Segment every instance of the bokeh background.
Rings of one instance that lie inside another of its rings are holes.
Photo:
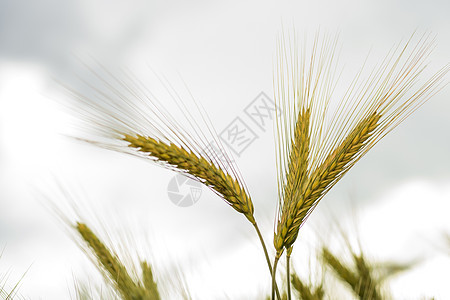
[[[58,192],[55,181],[62,183],[75,194],[74,201],[91,213],[87,220],[99,220],[112,230],[125,230],[146,246],[138,247],[154,264],[157,274],[178,285],[174,270],[181,269],[194,299],[251,299],[262,295],[269,290],[269,280],[262,252],[252,228],[242,218],[204,187],[199,201],[191,207],[181,208],[170,202],[167,192],[168,184],[175,174],[138,159],[96,148],[67,138],[60,133],[76,132],[77,125],[64,108],[67,96],[59,92],[58,81],[78,89],[76,78],[83,68],[77,56],[81,53],[100,58],[104,62],[141,67],[149,65],[158,72],[166,74],[169,81],[178,82],[181,76],[196,100],[204,106],[218,132],[238,116],[247,121],[244,110],[262,91],[273,99],[273,72],[276,38],[283,27],[292,27],[311,36],[320,28],[326,32],[339,32],[342,46],[341,60],[349,66],[361,64],[371,49],[371,57],[378,59],[396,43],[407,39],[415,30],[436,33],[436,47],[430,60],[430,69],[436,69],[448,63],[450,50],[450,2],[442,0],[424,1],[389,0],[373,1],[162,1],[152,0],[110,1],[2,0],[0,4],[0,248],[4,249],[0,261],[0,274],[8,273],[10,283],[14,283],[26,272],[21,284],[20,293],[31,299],[71,299],[74,278],[98,280],[95,270],[52,213],[47,210],[45,196],[62,205],[69,201]],[[438,299],[449,299],[450,257],[442,251],[442,232],[450,232],[449,212],[450,208],[450,89],[446,88],[370,151],[322,201],[302,231],[293,257],[295,269],[302,275],[308,274],[314,246],[322,241],[332,241],[338,224],[360,239],[364,249],[376,260],[421,261],[413,270],[391,282],[391,292],[397,299],[417,299],[434,296]],[[277,196],[274,138],[270,127],[254,130],[259,137],[236,159],[255,202],[256,216],[270,246]],[[185,85],[179,82],[175,87],[188,96]],[[338,253],[340,245],[331,245]]]

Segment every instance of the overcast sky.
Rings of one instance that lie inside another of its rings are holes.
[[[254,130],[258,138],[235,159],[243,174],[255,204],[256,214],[270,248],[277,193],[273,135],[270,126],[258,127],[245,115],[245,109],[262,91],[273,100],[273,65],[277,35],[283,26],[292,27],[311,36],[320,28],[331,33],[339,32],[342,46],[341,61],[350,68],[362,64],[368,53],[376,60],[383,56],[394,44],[406,40],[415,30],[436,33],[436,48],[430,59],[430,69],[436,70],[449,62],[450,44],[450,2],[442,1],[222,1],[107,1],[5,0],[0,2],[0,246],[6,248],[0,261],[0,274],[10,269],[12,283],[29,268],[20,290],[29,299],[67,299],[74,276],[83,278],[93,272],[77,247],[37,199],[37,190],[51,194],[52,181],[56,177],[76,192],[111,226],[140,226],[152,243],[151,254],[162,273],[179,263],[184,268],[195,299],[220,298],[227,294],[234,300],[257,296],[247,286],[255,286],[260,292],[267,291],[268,278],[265,263],[252,228],[220,199],[204,188],[199,201],[189,208],[179,208],[171,202],[167,193],[168,184],[175,174],[138,159],[96,148],[64,138],[59,134],[73,129],[60,105],[67,97],[59,93],[54,77],[76,89],[83,89],[75,78],[84,71],[76,55],[88,54],[104,61],[144,70],[148,65],[168,78],[185,97],[189,93],[179,78],[179,74],[197,101],[205,107],[218,133],[238,117]],[[432,296],[450,299],[450,291],[443,278],[450,278],[450,259],[435,250],[435,244],[440,242],[440,232],[450,229],[447,213],[450,208],[450,117],[450,89],[446,88],[385,138],[361,160],[323,200],[303,230],[294,262],[300,267],[307,259],[306,249],[315,242],[314,231],[328,237],[334,221],[350,225],[355,217],[360,235],[370,254],[377,259],[427,257],[426,261],[409,275],[394,281],[392,289],[394,295],[408,299]],[[156,83],[145,76],[144,81],[151,87]]]

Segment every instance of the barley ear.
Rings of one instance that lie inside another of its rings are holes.
[[[117,256],[112,253],[100,240],[85,223],[77,223],[76,228],[78,232],[95,255],[99,265],[107,274],[114,285],[117,292],[121,295],[123,299],[143,299],[140,297],[141,291],[140,287],[132,280],[125,267],[120,261]]]
[[[325,296],[323,282],[319,285],[315,287],[310,284],[304,283],[297,274],[293,274],[291,278],[291,282],[293,287],[297,292],[302,300],[323,300]]]
[[[141,263],[142,273],[142,279],[144,287],[145,297],[145,299],[154,300],[160,300],[161,298],[159,294],[157,285],[154,279],[152,269],[150,265],[146,262],[145,261]]]
[[[374,276],[373,268],[366,260],[362,254],[359,255],[352,253],[354,264],[356,270],[352,272],[351,268],[341,263],[339,259],[330,252],[325,246],[322,251],[322,257],[324,261],[334,272],[341,280],[349,285],[355,295],[361,299],[368,299],[379,300],[383,299],[380,290],[380,282]]]
[[[254,209],[251,199],[236,179],[202,156],[198,156],[194,153],[186,150],[172,143],[168,144],[154,139],[153,138],[140,135],[133,136],[129,135],[124,135],[123,140],[129,143],[129,147],[134,148],[143,153],[161,162],[172,166],[193,176],[198,180],[213,190],[237,211],[245,215],[248,220],[255,225],[255,220],[253,216]]]
[[[300,228],[307,217],[327,191],[337,182],[360,157],[363,154],[366,143],[377,128],[381,115],[377,113],[373,113],[360,121],[341,143],[329,154],[316,170],[312,172],[310,177],[306,183],[302,184],[301,188],[296,190],[295,201],[295,205],[290,205],[290,209],[286,214],[285,218],[282,217],[277,227],[276,242],[277,251],[281,247],[290,248],[296,240]]]
[[[309,131],[310,119],[311,114],[309,109],[300,112],[299,114],[294,133],[294,138],[291,143],[292,144],[289,157],[288,170],[284,187],[284,198],[287,203],[292,203],[295,192],[306,177],[308,163],[308,159],[310,139]]]
[[[290,215],[292,211],[295,207],[297,192],[301,185],[307,178],[308,156],[309,152],[310,138],[309,130],[311,113],[309,109],[304,109],[299,112],[294,131],[294,138],[291,142],[291,147],[290,151],[286,178],[284,184],[282,209],[281,210],[281,216],[278,227],[282,223],[287,223]],[[284,245],[281,234],[276,234],[274,240],[275,249],[280,252]]]
[[[339,278],[348,284],[352,287],[357,287],[359,281],[357,275],[353,273],[350,269],[343,265],[338,258],[331,253],[330,250],[325,247],[322,250],[322,258],[326,265],[327,264],[339,277]]]

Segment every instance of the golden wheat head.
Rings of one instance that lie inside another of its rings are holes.
[[[429,41],[429,36],[422,36],[411,51],[412,38],[403,47],[397,46],[397,51],[393,51],[364,80],[361,71],[338,102],[335,110],[331,109],[334,90],[339,81],[335,78],[336,68],[335,52],[337,40],[317,35],[311,50],[308,54],[305,46],[299,54],[295,36],[288,45],[283,36],[280,40],[278,50],[278,62],[275,77],[275,99],[282,112],[278,117],[276,123],[278,134],[278,153],[279,211],[274,236],[274,245],[279,257],[285,248],[290,250],[298,235],[300,228],[325,194],[339,181],[354,164],[384,136],[427,100],[441,89],[444,76],[450,70],[448,65],[437,72],[423,84],[418,86],[418,79],[424,69],[424,59],[430,54],[433,43]]]
[[[151,266],[145,261],[141,263],[142,272],[142,276],[141,280],[134,280],[130,275],[124,264],[120,260],[113,252],[109,250],[106,246],[86,224],[78,222],[75,227],[77,231],[93,254],[96,258],[99,266],[106,274],[114,286],[115,287],[115,291],[119,293],[122,299],[131,300],[161,300],[157,285],[154,278]]]
[[[253,206],[250,198],[240,184],[228,174],[203,157],[197,155],[173,144],[169,145],[165,143],[152,138],[139,135],[135,136],[126,135],[123,139],[129,143],[129,147],[135,148],[144,153],[159,160],[186,172],[201,180],[206,185],[211,188],[237,211],[245,215],[252,224],[256,223],[253,216]]]
[[[97,259],[99,264],[106,272],[118,291],[124,299],[139,299],[138,297],[141,292],[141,288],[135,283],[124,266],[120,261],[116,255],[114,255],[92,231],[85,223],[77,223],[76,228],[78,232],[91,250]]]

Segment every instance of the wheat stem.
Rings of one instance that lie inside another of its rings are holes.
[[[271,264],[269,255],[263,238],[258,226],[255,221],[255,223],[254,226],[260,241],[263,248],[263,249],[267,263],[271,276],[272,274],[272,266]],[[275,291],[277,295],[277,299],[281,299],[280,296],[279,290],[275,281]]]
[[[286,254],[286,267],[287,285],[287,294],[288,300],[291,300],[291,287],[290,270],[290,259],[292,251],[293,248],[291,247],[287,249]]]
[[[273,267],[272,272],[272,300],[275,300],[275,295],[276,277],[276,270],[278,262],[282,254],[282,252],[277,252],[275,258]]]

